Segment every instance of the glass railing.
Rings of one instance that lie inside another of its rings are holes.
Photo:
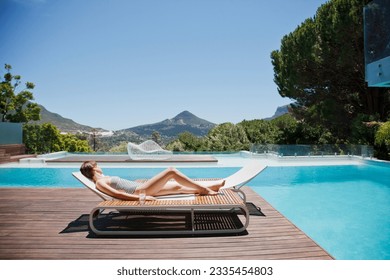
[[[286,156],[336,156],[340,155],[359,156],[364,158],[369,157],[369,158],[373,157],[373,147],[365,145],[330,144],[324,145],[288,145],[266,144],[251,144],[250,152],[257,154],[271,154],[276,155],[281,157]]]

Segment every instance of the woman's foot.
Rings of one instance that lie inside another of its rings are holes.
[[[200,195],[216,195],[219,193],[215,191],[210,189],[211,188],[205,187],[200,191],[197,193]]]
[[[213,183],[213,184],[207,187],[210,189],[210,190],[218,192],[220,188],[224,186],[225,184],[225,180],[219,180],[214,182]]]
[[[208,195],[218,195],[218,192],[214,191],[210,189]]]

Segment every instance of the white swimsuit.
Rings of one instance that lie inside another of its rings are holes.
[[[140,186],[142,184],[137,182],[124,179],[121,178],[117,176],[113,176],[112,178],[111,176],[111,182],[110,186],[115,189],[117,190],[124,191],[129,194],[133,194],[135,192],[136,188]]]

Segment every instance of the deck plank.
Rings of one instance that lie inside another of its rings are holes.
[[[99,198],[86,189],[78,188],[0,188],[0,259],[175,259],[274,259],[278,260],[287,259],[333,259],[331,255],[326,252],[258,195],[248,187],[243,187],[249,201],[260,207],[265,216],[259,216],[251,215],[246,235],[228,236],[186,237],[97,238],[91,234],[86,223],[90,210],[100,202]],[[79,222],[79,228],[75,227],[75,222]],[[67,232],[69,224],[73,230]]]

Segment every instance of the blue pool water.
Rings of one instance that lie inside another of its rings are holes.
[[[390,168],[386,167],[367,165],[356,165],[354,166],[290,167],[269,167],[259,176],[251,182],[252,188],[264,198],[280,212],[337,259],[356,259],[365,260],[390,259]]]
[[[0,187],[84,187],[72,176],[71,172],[79,171],[78,168],[0,168]],[[149,178],[165,169],[163,168],[103,168],[104,173],[111,176],[119,176],[130,180],[134,180],[142,178]],[[218,178],[227,176],[233,173],[240,168],[230,167],[228,168],[180,168],[180,170],[190,177],[197,178]]]
[[[294,167],[289,166],[269,167],[248,184],[280,212],[337,259],[375,259],[390,260],[390,167],[386,165],[368,165],[328,166],[316,166]],[[0,187],[83,187],[80,183],[72,177],[71,172],[78,170],[75,168],[0,168]],[[130,179],[149,178],[163,169],[159,168],[104,168],[105,173]],[[235,172],[238,168],[231,167],[227,168],[179,168],[188,176],[196,178],[206,178],[225,177]]]

